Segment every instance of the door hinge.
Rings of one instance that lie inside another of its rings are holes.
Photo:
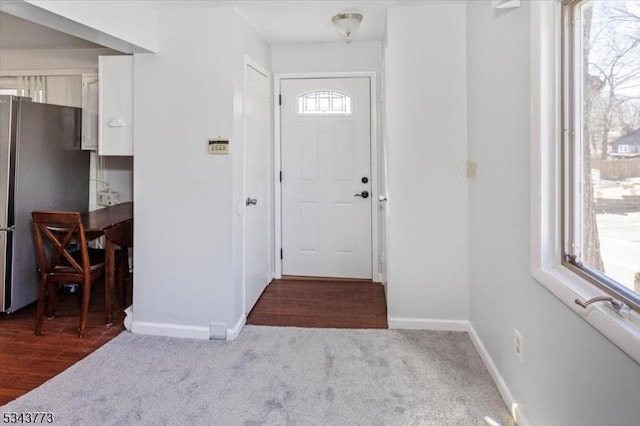
[[[280,252],[280,258],[282,261],[283,257],[283,249],[281,249]]]
[[[282,171],[280,171],[279,174],[279,181],[282,182]]]
[[[282,94],[278,95],[278,100],[280,107],[282,104],[282,95],[280,95]]]

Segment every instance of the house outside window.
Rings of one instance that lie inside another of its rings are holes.
[[[563,264],[630,308],[640,312],[640,0],[615,1],[577,0],[564,0],[563,4],[562,139],[563,193],[562,220]]]

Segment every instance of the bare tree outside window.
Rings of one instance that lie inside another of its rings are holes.
[[[578,189],[582,206],[574,211],[582,213],[579,236],[574,238],[581,243],[580,263],[603,274],[635,292],[640,294],[640,0],[614,1],[591,0],[581,4],[580,9],[582,72],[582,100],[581,183]]]

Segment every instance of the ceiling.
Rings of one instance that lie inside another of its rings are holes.
[[[6,13],[0,12],[0,49],[9,50],[61,49],[99,48],[103,47],[93,43],[61,32],[17,17]]]
[[[235,7],[253,28],[270,44],[339,42],[342,40],[331,22],[332,15],[344,12],[360,12],[363,16],[363,20],[355,36],[355,41],[380,40],[383,34],[387,8],[394,5],[409,6],[428,3],[433,4],[464,0],[377,0],[371,1],[353,0],[175,0],[148,0],[148,4],[156,8],[195,7]],[[0,12],[0,49],[74,49],[103,47],[88,41]]]
[[[194,7],[224,7],[233,6],[242,14],[250,25],[270,44],[309,43],[338,42],[342,41],[331,21],[333,15],[344,12],[359,12],[364,16],[354,40],[381,40],[383,34],[386,17],[386,10],[391,6],[408,6],[458,2],[462,3],[467,0],[302,0],[158,0],[149,0],[149,4],[157,8]]]
[[[387,8],[397,1],[387,1],[383,0],[373,1],[272,1],[239,0],[232,2],[253,28],[268,42],[272,44],[299,43],[340,42],[341,38],[330,20],[334,14],[345,12],[357,12],[363,14],[363,20],[355,36],[355,40],[380,40],[383,33]]]

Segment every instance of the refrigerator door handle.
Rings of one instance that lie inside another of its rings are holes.
[[[15,225],[13,225],[7,228],[0,228],[0,232],[13,232],[15,229]]]

